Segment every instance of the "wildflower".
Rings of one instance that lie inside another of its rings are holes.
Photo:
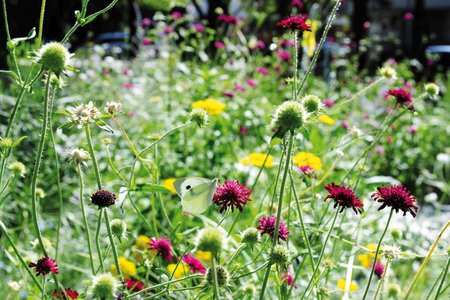
[[[77,148],[68,151],[68,159],[70,163],[81,164],[86,164],[86,161],[90,159],[90,156],[88,152],[83,149]]]
[[[303,8],[303,4],[301,0],[291,0],[290,4],[292,8],[293,7],[298,7],[296,8],[301,9]]]
[[[325,268],[330,269],[334,268],[335,266],[335,264],[333,260],[331,259],[325,259],[322,263]]]
[[[183,277],[189,272],[189,268],[183,263],[179,263],[177,267],[177,264],[170,264],[167,266],[167,270],[172,274],[175,279],[178,279]]]
[[[431,97],[435,97],[440,94],[439,93],[440,91],[439,86],[434,83],[426,83],[424,87],[426,94]]]
[[[320,122],[324,124],[329,125],[331,126],[335,124],[335,120],[329,116],[327,115],[320,115],[318,118],[319,122]]]
[[[233,99],[235,97],[235,93],[231,90],[226,90],[223,92],[223,96]]]
[[[60,43],[56,42],[51,42],[42,46],[37,53],[36,60],[37,63],[42,64],[43,69],[46,70],[51,71],[58,75],[66,69],[69,64],[70,58],[74,55],[69,52],[65,46]]]
[[[37,263],[32,262],[27,265],[31,268],[35,268],[37,276],[41,275],[41,274],[45,276],[51,272],[55,274],[58,274],[58,267],[54,259],[49,257],[43,257],[37,261]]]
[[[178,11],[174,11],[171,13],[171,17],[174,19],[179,19],[183,17],[183,13],[182,13]]]
[[[283,50],[278,50],[274,52],[276,53],[276,54],[281,60],[281,61],[285,62],[289,62],[291,59],[291,55],[287,52]]]
[[[334,101],[330,99],[325,99],[323,102],[323,103],[326,107],[330,108],[334,106]]]
[[[379,277],[380,279],[383,275],[385,266],[384,268],[384,265],[380,262],[376,262],[374,270],[375,275]]]
[[[397,79],[397,74],[394,68],[390,67],[384,67],[379,70],[379,71],[382,76],[387,79]]]
[[[337,285],[340,290],[345,291],[346,289],[347,282],[345,278],[344,280],[343,278],[338,280]],[[351,281],[349,291],[352,292],[358,290],[359,287],[357,283],[353,281]]]
[[[244,165],[250,165],[248,164],[258,167],[262,167],[264,163],[265,168],[269,168],[273,167],[273,161],[274,159],[272,155],[268,155],[261,153],[251,153],[251,154],[247,156],[240,160],[240,163]],[[266,158],[267,155],[267,160]]]
[[[407,12],[403,15],[403,19],[406,21],[410,21],[414,19],[414,14],[411,12]]]
[[[151,39],[147,38],[144,37],[141,42],[143,44],[141,45],[148,46],[153,44],[153,41]]]
[[[260,242],[260,235],[258,229],[254,227],[250,227],[243,231],[241,235],[242,237],[242,243],[248,244],[249,245],[253,245]]]
[[[395,89],[391,89],[387,91],[386,96],[392,96],[396,99],[397,103],[397,105],[401,106],[402,105],[406,107],[411,110],[414,110],[414,107],[411,93],[408,91],[402,88],[397,88]]]
[[[143,27],[149,27],[147,26],[151,25],[151,19],[147,18],[143,18],[141,23]]]
[[[401,238],[402,236],[402,232],[401,230],[397,228],[393,228],[393,230],[392,228],[390,232],[392,237],[392,238],[396,240]]]
[[[172,194],[176,194],[176,191],[173,184],[176,180],[176,178],[167,178],[162,181],[162,185],[169,190]]]
[[[158,239],[151,238],[149,243],[150,247],[147,249],[153,251],[157,251],[157,255],[162,257],[163,258],[168,260],[172,260],[173,256],[172,255],[172,249],[170,240],[166,238],[163,237]]]
[[[209,251],[213,254],[219,253],[223,247],[223,243],[224,237],[221,231],[216,227],[208,227],[199,231],[197,238],[197,249],[203,251]]]
[[[262,75],[267,76],[269,75],[269,73],[268,69],[263,67],[259,67],[257,70],[257,74],[258,73]]]
[[[308,31],[304,31],[303,34],[301,43],[302,47],[306,49],[306,54],[307,52],[308,57],[312,57],[314,53],[316,46],[316,33],[319,27],[319,23],[317,20],[313,20],[310,22],[310,29],[312,29]]]
[[[87,103],[89,104],[82,104],[76,107],[73,107],[69,108],[69,112],[71,116],[73,122],[81,126],[92,122],[99,118],[101,114],[99,110],[94,106],[92,102]]]
[[[207,112],[212,115],[217,115],[221,113],[226,107],[226,105],[212,98],[208,98],[206,99],[197,101],[193,103],[192,104],[192,108],[199,108],[203,109]]]
[[[189,118],[190,122],[196,123],[199,128],[205,127],[209,120],[209,116],[207,111],[205,109],[201,108],[194,108],[189,115]]]
[[[394,283],[388,286],[388,297],[394,299],[399,299],[400,293],[401,293],[401,289],[399,285]]]
[[[225,44],[222,42],[218,41],[214,41],[214,46],[219,49],[221,49],[225,48]]]
[[[339,207],[341,208],[340,212],[343,212],[345,208],[351,207],[356,214],[361,213],[363,205],[363,203],[356,197],[354,193],[350,187],[340,186],[336,185],[333,183],[325,186],[325,188],[329,193],[329,194],[324,201],[328,199],[334,199],[334,208]]]
[[[194,28],[197,32],[201,32],[201,33],[205,32],[205,28],[202,24],[196,23],[195,25],[194,23]]]
[[[302,101],[301,101],[305,109],[308,113],[318,113],[322,106],[320,98],[314,95],[308,95],[304,97],[303,96]]]
[[[66,293],[69,298],[72,299],[78,299],[79,293],[75,290],[69,288],[65,289],[65,295],[64,291],[60,288],[59,290],[55,290],[52,295],[57,298],[59,299],[59,298],[61,294],[62,299],[64,300],[68,299],[65,296]]]
[[[24,164],[18,161],[11,163],[8,165],[8,169],[14,176],[19,177],[25,177],[26,169]]]
[[[417,132],[417,127],[413,126],[409,126],[411,127],[408,127],[408,132],[409,130],[410,134],[414,136]]]
[[[108,101],[105,107],[106,110],[109,114],[114,115],[118,113],[122,113],[123,111],[123,107],[122,103],[120,103],[113,101]]]
[[[248,129],[246,127],[242,126],[240,126],[239,131],[240,134],[242,135],[246,135],[248,133]]]
[[[343,121],[342,120],[341,125],[345,130],[349,130],[350,126],[350,125],[347,121]]]
[[[229,279],[229,274],[226,268],[222,266],[216,266],[215,269],[216,273],[217,285],[220,287],[228,285]],[[210,268],[207,273],[206,276],[207,282],[210,284],[214,284],[214,281],[213,268]]]
[[[294,283],[294,276],[290,274],[284,273],[281,276],[282,283],[288,286],[292,286],[294,284],[294,288],[298,288],[297,284],[295,284]]]
[[[321,296],[322,299],[325,299],[329,297],[330,293],[329,289],[326,287],[317,287],[316,290],[318,295]]]
[[[382,186],[377,188],[378,192],[372,194],[371,197],[376,201],[382,203],[378,210],[380,210],[386,207],[390,207],[398,213],[399,209],[403,211],[403,216],[405,216],[407,212],[410,212],[413,217],[415,217],[419,208],[415,205],[416,199],[404,186],[398,185],[393,185],[389,186]]]
[[[248,284],[246,284],[242,287],[242,291],[243,293],[248,295],[249,297],[250,295],[250,299],[255,293],[256,291],[256,288],[254,284],[246,283]]]
[[[127,89],[131,89],[133,86],[134,85],[130,82],[125,82],[123,85],[124,88]]]
[[[281,245],[276,245],[272,250],[270,253],[270,262],[279,266],[283,269],[286,269],[290,259],[290,253],[288,249],[285,246]]]
[[[276,216],[270,216],[266,217],[263,217],[258,220],[259,224],[261,225],[257,226],[257,229],[261,231],[261,235],[265,234],[269,234],[273,239],[276,225],[276,220],[277,222]],[[289,235],[289,231],[283,220],[280,220],[278,236],[278,239],[281,239],[285,241],[287,240],[287,236]]]
[[[125,288],[126,286],[127,290],[137,292],[137,291],[141,291],[144,287],[144,285],[142,282],[128,278],[124,280]]]
[[[247,86],[248,85],[251,87],[255,87],[257,86],[257,82],[252,79],[246,79]]]
[[[136,261],[141,262],[144,260],[143,252],[148,249],[147,248],[147,247],[151,239],[145,236],[141,235],[137,237],[137,238],[134,245],[132,247],[132,254]]]
[[[241,92],[245,92],[245,90],[244,86],[239,84],[235,84],[234,87],[235,90]]]
[[[294,42],[291,40],[282,40],[279,45],[281,48],[285,49],[290,48],[294,46]]]
[[[173,32],[174,32],[174,30],[171,26],[167,26],[163,29],[163,33],[166,35],[168,35]]]
[[[135,263],[129,260],[124,257],[120,257],[118,258],[120,267],[122,273],[125,278],[128,278],[136,276],[137,272]],[[111,265],[111,271],[113,275],[117,275],[116,265]]]
[[[194,273],[199,273],[204,275],[206,273],[206,269],[201,262],[201,261],[190,254],[188,253],[182,258],[182,262],[183,262],[190,267],[188,268]]]
[[[396,259],[400,256],[401,252],[400,248],[393,246],[384,246],[382,249],[384,256],[389,259]]]
[[[113,193],[107,190],[102,189],[96,192],[91,195],[91,199],[92,203],[96,205],[100,208],[104,208],[115,204],[116,199],[116,195]]]
[[[126,223],[123,220],[119,219],[113,219],[110,224],[111,230],[113,235],[116,236],[121,242],[121,239],[126,237],[126,233],[127,227]]]
[[[293,161],[299,168],[307,166],[314,169],[316,171],[320,171],[322,168],[322,163],[320,158],[312,153],[302,151],[298,153],[293,157]]]
[[[303,15],[292,15],[287,17],[286,17],[277,23],[277,27],[278,26],[284,29],[289,29],[292,31],[298,30],[301,31],[311,31],[311,26],[306,23],[307,17]]]
[[[279,105],[276,110],[270,125],[271,129],[277,129],[280,137],[284,136],[284,133],[288,131],[294,131],[301,128],[304,125],[306,116],[302,105],[295,101],[286,101]]]
[[[239,20],[236,16],[227,15],[225,14],[220,14],[222,15],[218,16],[218,20],[223,22],[227,24],[232,24],[237,25]]]
[[[117,279],[110,273],[104,273],[98,275],[94,277],[92,281],[91,294],[95,297],[100,299],[109,300],[115,299],[115,295],[119,286]]]
[[[232,213],[236,207],[241,213],[243,210],[243,205],[248,204],[246,203],[252,200],[248,199],[252,192],[252,190],[247,188],[245,183],[241,185],[237,180],[227,180],[221,185],[217,188],[213,197],[213,201],[216,205],[221,206],[220,211],[221,213],[228,208],[231,208]]]

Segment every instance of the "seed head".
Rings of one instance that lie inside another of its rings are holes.
[[[37,55],[36,61],[43,66],[44,70],[51,71],[58,75],[67,68],[71,57],[72,56],[65,46],[60,43],[56,42],[50,42],[50,43],[43,45],[38,52]]]
[[[190,112],[189,116],[189,120],[192,122],[197,124],[197,126],[201,128],[206,126],[208,122],[209,118],[209,116],[206,110],[199,108],[195,108]]]
[[[224,237],[222,233],[218,228],[214,227],[207,227],[209,228],[205,228],[199,232],[197,239],[197,249],[203,251],[210,251],[214,255],[218,253],[222,250],[223,246],[223,241]]]
[[[11,173],[16,177],[24,177],[26,172],[26,169],[24,164],[18,161],[17,161],[8,165],[8,168]]]
[[[219,287],[225,286],[228,285],[229,279],[229,274],[226,268],[222,266],[217,266],[215,267],[216,273],[217,283]],[[211,268],[207,271],[206,278],[208,283],[210,284],[214,284],[214,281],[213,268]]]
[[[257,228],[253,227],[249,227],[251,228],[247,228],[246,230],[242,232],[242,243],[248,244],[249,245],[253,245],[259,242],[260,240],[260,233]]]
[[[272,129],[278,129],[282,128],[287,131],[293,131],[300,128],[304,125],[305,121],[305,112],[302,105],[295,101],[286,101],[277,107],[275,114],[270,125]]]
[[[276,245],[272,250],[270,254],[270,262],[279,266],[284,269],[286,269],[288,264],[289,264],[290,258],[290,253],[288,249],[285,246],[281,245]]]
[[[99,299],[109,300],[114,299],[118,288],[119,284],[116,278],[110,273],[104,273],[94,277],[92,281],[92,287],[91,292],[93,296]]]
[[[318,97],[314,95],[308,95],[304,97],[303,96],[302,103],[305,109],[308,113],[318,113],[322,106],[321,99]]]

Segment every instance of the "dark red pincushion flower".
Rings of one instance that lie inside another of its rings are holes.
[[[79,295],[80,294],[76,291],[69,288],[64,290],[66,291],[65,292],[70,299],[77,299]],[[59,299],[60,294],[63,300],[65,300],[67,299],[62,289],[59,289],[59,291],[57,290],[54,291],[52,295],[55,297],[57,297]]]
[[[316,171],[315,169],[308,165],[303,165],[305,166],[299,166],[299,170],[306,176],[310,178],[313,177],[313,178],[317,178]]]
[[[398,105],[403,105],[409,109],[414,111],[414,108],[412,96],[410,92],[405,89],[401,88],[397,88],[395,89],[391,89],[386,92],[386,96],[393,96],[396,100]]]
[[[304,31],[311,31],[311,26],[306,23],[307,17],[303,15],[292,15],[287,17],[286,17],[277,23],[277,27],[278,26],[284,29],[289,29],[293,31],[295,30]]]
[[[221,185],[217,188],[213,198],[213,201],[216,205],[221,206],[220,211],[221,213],[228,208],[231,208],[232,213],[234,210],[234,208],[238,208],[241,213],[243,210],[243,206],[248,202],[252,200],[248,199],[252,192],[252,190],[247,188],[245,183],[241,185],[237,180],[227,180]]]
[[[267,217],[263,217],[258,220],[259,224],[261,225],[257,226],[257,229],[261,231],[261,235],[265,234],[269,234],[273,239],[276,225],[276,216],[269,216]],[[289,234],[289,231],[283,220],[280,220],[278,238],[283,240],[286,241]]]
[[[166,238],[162,237],[158,239],[151,238],[150,243],[149,241],[150,248],[149,246],[148,250],[154,250],[158,252],[158,256],[160,256],[166,259],[171,260],[172,260],[173,256],[172,255],[172,251],[171,242]]]
[[[92,194],[91,197],[92,203],[96,205],[100,208],[108,207],[109,206],[114,205],[116,200],[116,195],[113,193],[107,190],[102,189]]]
[[[289,286],[293,285],[294,281],[294,276],[290,274],[284,273],[281,276],[282,283],[288,286]],[[294,284],[294,288],[298,288],[297,284]]]
[[[415,217],[419,208],[415,205],[416,199],[404,186],[400,185],[394,185],[390,186],[382,186],[377,188],[378,192],[372,194],[371,197],[376,201],[382,203],[378,210],[380,210],[386,207],[390,207],[396,211],[402,210],[405,216],[407,212],[410,212],[413,217]]]
[[[361,213],[363,204],[355,195],[353,191],[350,187],[340,186],[336,185],[333,183],[325,186],[325,190],[329,191],[329,194],[324,201],[328,199],[334,199],[334,208],[339,207],[341,208],[340,213],[344,211],[345,208],[352,208],[356,214]]]
[[[136,280],[130,279],[126,279],[124,282],[127,289],[127,290],[132,291],[136,291],[134,292],[140,291],[144,288],[144,284],[141,282]]]
[[[375,265],[374,271],[375,275],[379,277],[380,279],[383,275],[384,271],[384,266],[381,262],[377,262]]]
[[[58,267],[54,259],[49,257],[43,257],[37,261],[37,263],[32,262],[27,265],[31,268],[35,268],[36,270],[37,276],[41,275],[41,274],[45,276],[51,272],[55,274],[58,274]]]
[[[183,262],[187,264],[192,272],[195,273],[206,274],[206,269],[203,265],[200,260],[194,257],[190,254],[188,252],[182,259]]]

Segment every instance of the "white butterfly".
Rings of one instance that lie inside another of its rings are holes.
[[[190,213],[197,214],[203,213],[207,209],[211,202],[217,187],[218,180],[216,178],[212,180],[204,178],[196,177],[187,177],[183,178],[180,178],[175,181],[173,185],[177,193],[180,197],[182,201],[182,205],[184,210]]]

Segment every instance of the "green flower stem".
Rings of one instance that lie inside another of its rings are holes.
[[[177,262],[173,272],[171,274],[169,278],[169,282],[170,281],[173,279],[174,275],[180,264],[182,264],[182,260],[180,258]],[[180,257],[182,258],[190,251],[193,246],[192,244],[189,244],[184,251]],[[168,283],[165,290],[168,292],[169,292],[170,283],[169,285]]]
[[[260,176],[262,172],[265,167],[267,160],[273,147],[271,146],[270,146],[264,160],[262,165],[259,170],[254,182],[252,185],[251,190],[253,191],[256,185],[259,180]]]
[[[96,231],[95,239],[98,256],[100,267],[100,269],[103,273],[104,271],[104,266],[102,254],[100,244],[100,235],[101,223],[103,214],[103,210],[101,209],[100,208],[98,216],[98,220],[97,224]]]
[[[50,79],[51,75],[49,71],[45,85],[44,98],[44,106],[43,119],[40,136],[40,140],[38,146],[34,168],[32,174],[30,192],[31,190],[31,198],[32,212],[33,222],[40,247],[45,256],[48,257],[48,254],[45,248],[42,237],[38,222],[37,201],[36,188],[37,190],[37,180],[39,172],[40,166],[45,144],[47,128],[48,128],[49,114],[50,85],[51,80]]]
[[[382,285],[383,285],[386,276],[386,272],[387,274],[390,263],[390,259],[388,259],[386,263],[384,271],[382,276],[380,280],[379,281],[373,300],[376,300]]]
[[[294,81],[292,92],[292,97],[293,101],[296,101],[297,91],[297,86],[298,78],[297,80],[298,72],[298,35],[297,31],[293,31],[293,37],[294,45],[293,50],[294,62],[293,83]]]
[[[447,260],[446,266],[445,267],[443,271],[442,277],[435,296],[437,298],[439,297],[443,286],[449,269],[450,263],[450,256]]]
[[[368,85],[354,94],[351,98],[346,100],[343,102],[337,103],[334,108],[335,109],[336,109],[350,102],[352,102],[360,96],[365,94],[366,92],[379,84],[386,79],[384,78],[386,77],[381,77],[379,78]]]
[[[144,293],[148,291],[158,289],[156,288],[162,287],[168,284],[171,284],[187,280],[195,278],[205,277],[201,274],[193,274],[182,278],[172,280],[158,284],[148,287],[145,288],[140,291],[128,295],[127,299],[131,299],[136,296],[140,294]]]
[[[102,185],[101,178],[99,170],[98,165],[93,146],[89,124],[85,124],[84,126],[86,138],[87,140],[88,150],[92,160],[96,179],[97,186],[98,190],[102,190]]]
[[[266,261],[266,262],[262,264],[262,265],[255,269],[251,271],[240,275],[235,277],[231,278],[232,280],[236,280],[241,278],[244,277],[251,275],[257,272],[265,267],[270,263]]]
[[[112,119],[116,124],[119,128],[128,144],[135,157],[138,157],[138,153],[134,145],[129,137],[120,121],[117,118],[113,117],[112,118]]]
[[[105,208],[103,208],[104,212],[105,222],[105,226],[106,226],[109,239],[111,246],[112,251],[114,260],[116,266],[116,270],[118,274],[121,279],[122,282],[123,280],[123,276],[121,270],[116,246],[112,232],[110,227],[110,223],[107,209]]]
[[[331,226],[330,227],[323,245],[322,244],[322,249],[314,269],[314,271],[305,290],[300,299],[304,299],[310,287],[313,282],[318,270],[320,269],[320,264],[322,260],[326,247],[327,244],[330,237],[335,224],[335,222],[339,213],[339,209],[336,209],[335,215],[334,215]]]
[[[271,200],[270,209],[269,214],[271,215],[273,210],[273,206],[274,200],[276,197],[277,190],[282,168],[282,163],[286,153],[286,149],[284,147],[283,150],[281,154],[280,161],[278,168],[276,177],[275,182],[274,188]],[[262,200],[258,211],[258,215],[261,212],[262,204]]]
[[[384,230],[378,242],[378,243],[374,258],[371,271],[369,277],[367,285],[362,299],[366,299],[368,292],[370,288],[371,282],[374,272],[377,260],[381,246],[382,241],[386,233],[393,215],[394,210],[395,209],[391,208],[387,222]]]
[[[280,189],[280,193],[278,201],[277,216],[275,228],[272,245],[272,249],[277,244],[278,240],[279,230],[281,218],[282,205],[285,187],[287,179],[287,176],[290,171],[291,153],[292,155],[293,141],[294,136],[293,132],[290,132],[288,144],[288,148],[286,158],[285,156],[286,161]],[[264,295],[270,273],[271,266],[272,264],[268,262],[263,284],[259,298],[260,300],[264,299]]]
[[[42,0],[41,5],[40,15],[39,20],[39,26],[37,40],[37,45],[38,49],[41,45],[42,43],[42,37],[44,20],[46,3],[46,0]]]
[[[77,170],[79,177],[79,191],[80,203],[83,219],[84,224],[86,233],[86,237],[88,246],[89,255],[91,267],[92,275],[95,275],[95,270],[93,258],[91,242],[89,226],[88,223],[85,210],[85,206],[83,192],[83,188],[84,184],[83,180],[83,176],[80,164],[77,165]]]
[[[44,290],[43,288],[39,281],[28,266],[24,259],[23,258],[20,254],[14,242],[9,235],[7,231],[6,227],[2,221],[0,219],[0,227],[3,233],[6,237],[11,246],[12,247],[15,254],[24,268],[25,268],[27,272],[33,280],[35,284],[39,289],[42,293]]]
[[[214,297],[213,299],[219,300],[220,298],[219,291],[219,287],[217,278],[216,261],[215,255],[213,255],[212,259],[213,285],[213,289]]]
[[[406,293],[405,296],[404,300],[407,300],[414,286],[421,274],[424,270],[430,258],[442,236],[447,229],[450,225],[450,221],[449,221],[440,232],[437,237],[424,260],[418,272],[417,272]]]
[[[327,22],[323,33],[319,42],[319,44],[313,56],[312,60],[300,85],[297,91],[297,95],[301,93],[302,90],[307,79],[315,65],[318,58],[320,52],[326,39],[329,30],[330,30],[332,23],[341,4],[341,0],[335,0],[336,2],[334,6]]]
[[[245,244],[240,245],[239,247],[231,257],[232,258],[228,259],[224,266],[226,267],[227,266],[236,258],[247,245]]]

